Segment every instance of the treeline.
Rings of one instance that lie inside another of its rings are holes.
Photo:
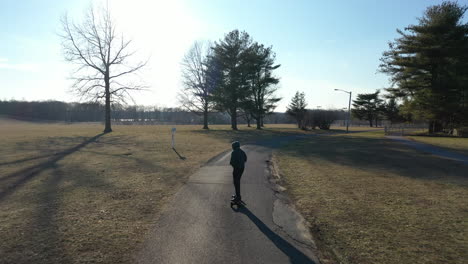
[[[24,120],[51,121],[76,122],[91,122],[102,121],[104,118],[103,114],[104,110],[103,105],[98,103],[69,103],[58,101],[19,101],[13,100],[7,101],[0,100],[0,115],[6,116],[11,118]]]
[[[32,101],[0,100],[0,115],[15,119],[32,121],[73,122],[104,122],[104,116],[105,108],[103,104],[97,103],[69,103],[58,101]],[[179,108],[164,108],[153,106],[130,106],[112,105],[111,107],[113,112],[112,121],[118,124],[203,124],[203,117],[192,112]],[[231,119],[227,113],[219,112],[211,112],[208,116],[208,122],[211,124],[230,124]],[[265,124],[291,123],[293,122],[285,113],[270,113],[265,119]],[[248,124],[248,120],[241,115],[239,121],[244,124]]]

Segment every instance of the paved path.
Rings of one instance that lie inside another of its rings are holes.
[[[443,158],[457,161],[465,164],[468,165],[468,156],[457,153],[441,148],[428,144],[417,142],[401,136],[386,136],[386,139],[387,138],[398,141],[411,147],[421,151],[424,152]]]
[[[230,153],[226,153],[210,162],[189,178],[188,183],[181,188],[158,220],[153,232],[149,235],[142,251],[137,256],[137,263],[319,263],[312,251],[313,244],[300,216],[275,195],[268,180],[269,172],[267,161],[271,156],[271,149],[259,146],[250,145],[242,147],[248,155],[248,160],[241,184],[241,192],[247,206],[238,210],[231,209],[229,205],[230,197],[233,192],[232,175],[232,170],[229,164]]]

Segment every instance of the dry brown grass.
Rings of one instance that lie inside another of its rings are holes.
[[[176,149],[186,160],[181,160],[170,146],[171,126],[114,126],[114,132],[102,135],[102,124],[38,124],[14,121],[0,120],[0,225],[0,263],[131,263],[133,255],[165,204],[187,179],[189,175],[216,154],[229,149],[231,140],[252,141],[262,138],[299,132],[293,126],[285,125],[270,126],[262,131],[243,127],[238,131],[231,131],[228,126],[211,126],[211,131],[204,131],[198,126],[177,126]]]
[[[468,253],[468,167],[455,162],[420,153],[403,145],[382,138],[381,133],[369,133],[315,137],[290,144],[275,154],[283,177],[283,183],[299,209],[313,226],[313,230],[321,248],[339,263],[466,263]]]

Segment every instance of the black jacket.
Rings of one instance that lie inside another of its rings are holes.
[[[239,142],[235,142],[232,144],[233,150],[231,156],[230,165],[235,168],[244,168],[245,164],[245,163],[247,160],[247,156],[245,152],[241,149],[240,150],[240,146]]]

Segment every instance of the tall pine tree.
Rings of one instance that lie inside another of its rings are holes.
[[[409,25],[404,31],[396,30],[401,36],[389,44],[389,50],[384,53],[381,60],[380,71],[389,74],[393,83],[393,88],[386,89],[395,97],[403,98],[412,109],[419,115],[418,117],[429,121],[429,128],[431,132],[435,132],[468,122],[468,23],[462,23],[462,19],[468,7],[453,2],[443,2],[442,4],[429,7],[425,12],[418,25]]]
[[[231,125],[232,129],[237,130],[237,112],[242,107],[243,103],[250,93],[248,79],[248,75],[246,70],[249,50],[252,44],[252,40],[248,33],[234,30],[225,35],[224,39],[216,42],[213,48],[214,53],[212,58],[217,66],[218,73],[219,78],[216,87],[213,91],[212,98],[218,111],[226,111],[231,117]]]
[[[250,114],[256,121],[256,128],[261,129],[264,117],[268,114],[272,112],[281,98],[274,96],[277,89],[275,85],[279,83],[279,79],[273,75],[273,71],[280,67],[280,65],[275,65],[275,55],[271,47],[267,48],[260,44],[254,43],[249,49],[246,68],[248,75],[248,79],[250,90],[249,97],[246,98],[245,111],[250,113]]]

